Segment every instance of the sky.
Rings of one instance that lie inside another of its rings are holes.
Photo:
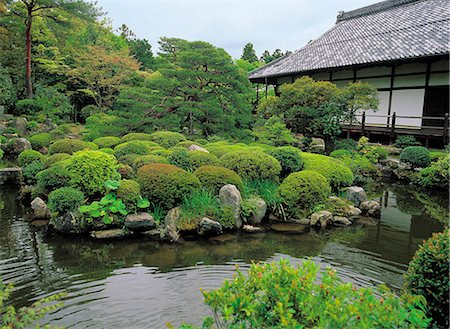
[[[113,27],[118,28],[121,24],[125,24],[134,31],[138,38],[146,38],[152,45],[154,50],[157,50],[157,40],[163,36],[181,38],[192,41],[207,41],[218,47],[223,48],[236,59],[240,57],[244,46],[248,41],[253,43],[258,56],[266,49],[271,52],[276,49],[293,51],[302,47],[309,41],[318,37],[334,25],[338,11],[348,11],[378,2],[381,0],[202,0],[98,0],[98,4],[107,12],[107,17],[112,19]]]

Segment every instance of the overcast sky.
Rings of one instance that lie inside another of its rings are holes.
[[[302,47],[310,40],[318,37],[335,23],[337,13],[342,10],[347,11],[375,3],[380,0],[99,0],[98,5],[108,12],[107,16],[112,19],[114,28],[126,23],[136,33],[137,37],[148,39],[155,50],[157,46],[157,40],[162,36],[183,38],[191,41],[198,40],[207,41],[219,47],[223,48],[235,58],[240,57],[244,45],[248,42],[252,42],[259,56],[266,48],[272,52],[276,48],[292,51]]]

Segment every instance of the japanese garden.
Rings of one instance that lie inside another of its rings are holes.
[[[101,5],[83,0],[0,0],[0,328],[449,328],[449,68],[448,53],[450,8],[445,0],[384,1],[339,14],[333,28],[297,50],[269,49],[257,55],[253,42],[245,43],[238,58],[210,42],[162,36],[155,46],[124,24],[116,29]],[[371,27],[381,25],[376,33]]]

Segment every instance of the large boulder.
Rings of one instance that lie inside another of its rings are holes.
[[[47,205],[40,197],[36,197],[31,203],[31,207],[33,211],[33,219],[49,219],[51,214],[49,209]]]
[[[363,202],[367,200],[367,196],[363,188],[357,186],[353,186],[348,188],[346,194],[346,198],[350,201],[356,206],[358,207],[359,206],[361,202]]]
[[[155,228],[156,228],[156,224],[151,214],[144,212],[139,212],[141,213],[133,214],[129,214],[126,218],[124,223],[125,227],[131,231],[136,232],[143,232],[151,230]]]
[[[266,214],[267,210],[267,204],[262,198],[256,197],[254,197],[249,199],[248,198],[247,202],[250,206],[252,208],[252,212],[250,216],[246,219],[247,223],[251,225],[257,225],[261,223]]]
[[[21,135],[25,135],[27,133],[27,129],[28,123],[27,119],[23,117],[18,117],[15,121],[14,125],[17,130]]]
[[[222,229],[222,225],[218,222],[208,218],[205,217],[200,220],[198,228],[198,233],[201,235],[218,235],[222,234],[223,230]]]
[[[371,200],[367,201],[365,201],[360,204],[360,208],[362,212],[363,215],[376,218],[380,217],[381,213],[381,206],[379,202]]]
[[[90,232],[90,236],[93,238],[98,239],[113,239],[122,238],[126,236],[127,234],[125,230],[121,229],[108,229],[110,230],[106,230],[94,231]]]
[[[309,146],[308,151],[312,153],[316,153],[323,154],[325,151],[325,141],[321,138],[312,138],[312,141]]]
[[[350,218],[355,218],[361,215],[362,211],[358,208],[354,206],[350,206],[348,207],[346,215]]]
[[[332,220],[333,225],[338,226],[348,226],[352,224],[352,223],[348,218],[341,216],[334,216]]]
[[[207,153],[208,153],[210,152],[206,149],[200,146],[193,144],[188,147],[188,151],[199,151]]]
[[[323,228],[332,223],[333,215],[331,212],[324,210],[312,214],[311,216],[310,225],[313,226],[319,225]]]
[[[60,233],[69,234],[77,234],[86,232],[86,229],[80,225],[81,221],[81,215],[77,212],[69,212],[64,215],[57,217],[51,219],[51,224],[55,230]]]
[[[219,192],[219,198],[223,206],[231,208],[235,222],[235,228],[242,228],[242,221],[240,217],[240,210],[241,202],[242,198],[240,192],[235,185],[229,184],[222,187]]]
[[[15,138],[17,139],[13,140],[10,150],[11,153],[15,154],[19,154],[24,151],[32,149],[31,143],[25,138]]]
[[[179,242],[178,241],[180,237],[177,229],[176,224],[180,217],[180,211],[181,211],[180,207],[176,207],[176,208],[171,209],[167,214],[165,218],[164,225],[160,232],[160,237],[162,241],[165,241],[173,243]]]

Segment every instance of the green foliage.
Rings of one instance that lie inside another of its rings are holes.
[[[31,150],[25,150],[18,155],[18,164],[23,167],[35,161],[40,162],[42,163],[44,159],[45,158],[43,154],[37,151]]]
[[[261,152],[239,151],[231,152],[224,155],[220,158],[220,163],[225,167],[234,171],[243,178],[248,179],[263,179],[278,180],[281,170],[281,166],[277,159],[265,153]]]
[[[245,60],[251,63],[258,62],[258,58],[254,49],[254,47],[252,43],[247,43],[244,47],[243,49],[243,53],[241,57],[242,60]]]
[[[168,164],[170,162],[165,157],[157,155],[149,154],[151,155],[137,156],[133,163],[133,167],[136,169],[138,169],[144,165],[146,164],[155,163],[164,163]]]
[[[309,260],[294,268],[286,259],[275,263],[252,264],[246,276],[239,270],[231,281],[227,281],[218,289],[203,293],[205,302],[214,313],[215,324],[220,328],[361,328],[426,328],[429,321],[424,312],[426,303],[423,297],[406,295],[399,298],[386,287],[382,285],[378,292],[368,288],[358,288],[349,283],[344,283],[333,269],[328,268],[319,276],[319,266]],[[206,328],[214,328],[211,319],[205,319]]]
[[[85,215],[85,220],[89,223],[93,223],[98,219],[107,225],[114,223],[122,223],[128,214],[126,207],[122,200],[118,198],[114,193],[110,193],[102,197],[101,201],[95,201],[88,205],[84,205],[79,207],[79,212]]]
[[[186,137],[182,134],[175,132],[163,131],[159,131],[151,134],[150,135],[150,139],[154,142],[165,148],[169,148],[174,146],[179,143],[186,140]]]
[[[316,205],[324,202],[331,192],[329,184],[326,178],[317,172],[309,170],[305,170],[300,172],[290,174],[282,183],[278,188],[278,192],[285,206],[285,210],[288,215],[295,218],[300,218],[309,212],[310,209]]]
[[[56,189],[69,185],[70,180],[69,173],[67,169],[67,166],[70,160],[62,160],[56,162],[52,164],[46,169],[39,172],[36,176],[37,186],[38,190],[45,194],[47,194]]]
[[[380,161],[378,160],[383,160],[387,158],[389,154],[389,152],[384,148],[380,146],[373,146],[375,147],[371,147],[367,153],[366,152],[365,156],[374,163],[378,163]]]
[[[57,140],[50,146],[48,151],[50,155],[58,153],[63,153],[72,154],[78,151],[85,150],[83,149],[94,150],[98,148],[95,144],[83,141],[76,139],[71,139],[67,138],[65,139]]]
[[[86,119],[85,129],[83,133],[84,138],[88,140],[93,140],[105,136],[119,136],[123,133],[125,129],[128,130],[128,128],[123,126],[123,120],[119,117],[114,115],[103,113],[97,113],[99,114],[92,115]]]
[[[243,143],[231,144],[226,141],[217,141],[219,142],[209,143],[204,146],[209,152],[215,155],[219,158],[225,154],[237,151],[259,152],[263,152],[269,150],[261,146],[264,144],[253,145],[251,146]],[[268,148],[272,148],[271,146],[265,145]]]
[[[101,148],[97,150],[99,150],[99,151],[112,155],[114,155],[114,150],[111,148]]]
[[[447,190],[449,186],[449,163],[450,159],[448,155],[447,156],[437,161],[432,163],[429,167],[423,169],[419,172],[419,176],[417,180],[418,185],[425,188],[431,188]]]
[[[50,193],[48,197],[48,206],[50,210],[57,212],[61,215],[63,215],[68,212],[76,210],[80,206],[81,206],[84,201],[84,194],[79,190],[69,187],[63,187],[55,190]]]
[[[175,166],[168,164],[150,164],[140,167],[137,173],[138,182],[140,183],[143,196],[147,197],[153,203],[161,206],[165,209],[169,209],[180,204],[184,196],[185,196],[200,188],[200,182],[195,175]]]
[[[119,158],[122,156],[130,154],[146,155],[150,153],[150,152],[153,148],[158,146],[156,143],[149,141],[134,140],[128,142],[122,143],[118,145],[114,148],[114,153],[117,158]]]
[[[285,124],[279,116],[273,116],[267,120],[264,120],[264,124],[260,126],[255,127],[254,134],[258,141],[265,144],[276,146],[290,145],[296,141],[290,129],[287,128]]]
[[[177,228],[180,230],[195,230],[197,227],[200,220],[205,217],[220,221],[221,213],[221,207],[217,197],[210,192],[202,189],[191,192],[191,194],[184,196],[180,208],[180,217],[176,224]]]
[[[434,325],[439,328],[448,328],[449,324],[449,291],[450,287],[449,282],[449,265],[448,258],[450,234],[448,228],[444,232],[436,233],[419,247],[409,265],[408,270],[405,275],[406,287],[412,294],[416,294],[424,296],[428,303],[428,314],[432,319]]]
[[[120,175],[117,171],[117,161],[115,157],[99,151],[84,150],[74,153],[66,167],[70,177],[70,185],[79,189],[89,196],[105,192],[104,181],[119,179]]]
[[[131,133],[124,135],[121,139],[121,143],[123,143],[136,140],[147,141],[154,141],[154,139],[150,134],[142,133]]]
[[[31,161],[33,162],[29,163],[22,168],[22,171],[23,177],[26,183],[32,185],[36,183],[36,176],[40,171],[44,169],[44,164],[40,161]]]
[[[128,154],[121,156],[118,160],[119,163],[125,165],[132,167],[137,158],[141,157],[141,155],[137,154]]]
[[[179,143],[174,146],[177,147],[182,147],[188,149],[191,145],[195,145],[199,146],[203,144],[200,144],[200,143],[188,140],[184,140],[186,141],[179,142]],[[207,143],[206,139],[205,141],[205,145]]]
[[[303,152],[301,154],[304,164],[304,170],[310,170],[315,171],[323,175],[328,181],[333,190],[337,190],[343,187],[349,186],[353,183],[354,177],[351,170],[342,162],[336,159],[322,155]]]
[[[38,150],[42,148],[47,147],[52,143],[53,139],[52,135],[49,133],[39,133],[29,137],[29,140],[33,148],[33,149]]]
[[[128,180],[121,180],[116,192],[117,197],[120,199],[129,207],[136,204],[141,198],[141,194],[140,187],[139,183],[135,181],[126,179]]]
[[[229,184],[235,185],[240,191],[243,191],[243,182],[240,176],[235,172],[229,169],[223,167],[206,165],[208,166],[200,166],[194,173],[198,178],[203,188],[207,190],[216,195],[222,186]]]
[[[188,151],[185,149],[180,149],[182,150],[177,150],[170,154],[167,158],[170,163],[179,167],[183,169],[191,172],[202,166],[209,165],[218,165],[219,161],[217,157],[213,154],[201,151]]]
[[[93,143],[97,145],[99,149],[100,148],[112,148],[116,146],[121,143],[121,139],[119,137],[111,136],[106,136],[104,137],[100,137],[93,140]]]
[[[414,136],[408,135],[399,135],[401,136],[397,136],[395,142],[395,146],[403,149],[409,146],[419,146],[420,144],[421,143],[417,141]]]
[[[400,156],[400,161],[410,164],[414,168],[420,167],[421,168],[425,168],[429,166],[431,162],[430,153],[427,149],[421,146],[409,146],[404,148]]]
[[[301,156],[301,151],[295,147],[289,146],[282,147],[278,147],[268,151],[268,154],[274,157],[280,162],[281,166],[281,177],[283,178],[287,176],[291,173],[299,171],[303,168],[303,162]]]
[[[354,175],[354,182],[357,184],[365,184],[374,177],[380,174],[379,170],[372,161],[371,161],[365,156],[359,153],[354,151],[344,150],[335,150],[329,155],[332,157],[338,159],[343,163],[349,167]]]
[[[258,196],[262,198],[266,202],[269,207],[273,209],[277,209],[281,203],[282,200],[278,192],[279,184],[271,180],[253,179],[255,180],[245,180],[244,185],[243,197],[247,199],[251,198],[253,196]]]
[[[431,151],[430,152],[430,158],[432,162],[436,162],[447,157],[448,153],[447,152]]]
[[[4,105],[9,104],[9,103],[13,96],[13,86],[10,75],[8,74],[8,70],[0,65],[0,105]]]
[[[351,139],[345,139],[335,142],[335,150],[348,150],[353,151],[357,149],[357,143],[355,140]]]

